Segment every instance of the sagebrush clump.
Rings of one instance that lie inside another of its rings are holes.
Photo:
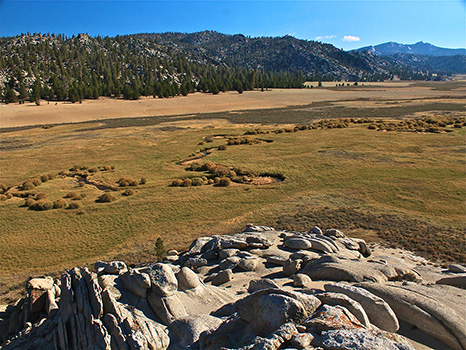
[[[116,198],[113,194],[109,193],[103,193],[97,200],[97,202],[102,203],[107,203],[112,202],[116,200]]]

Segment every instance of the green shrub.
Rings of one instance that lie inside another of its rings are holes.
[[[107,193],[102,194],[97,200],[97,202],[102,203],[107,203],[112,202],[116,200],[116,197],[112,194],[107,192]]]
[[[68,205],[67,209],[79,209],[81,207],[81,203],[77,202],[72,202]]]
[[[53,203],[53,207],[54,209],[67,208],[68,206],[68,202],[66,200],[62,199],[58,199]]]
[[[34,186],[32,182],[28,181],[25,182],[20,186],[22,190],[24,190],[28,191],[34,189],[35,186]]]
[[[193,178],[192,181],[192,186],[202,186],[204,182],[203,181],[201,178]]]
[[[228,178],[221,178],[218,184],[218,186],[225,187],[230,186],[231,182],[232,181]]]
[[[227,148],[227,146],[225,145],[220,145],[218,148],[218,150],[226,150]]]
[[[182,186],[183,182],[184,181],[180,179],[177,179],[173,180],[171,185],[174,186]]]
[[[372,124],[368,126],[368,129],[373,130],[377,129],[377,126],[374,124]]]
[[[125,196],[130,196],[135,194],[135,191],[132,189],[126,189],[122,194]]]
[[[155,244],[155,252],[158,261],[162,261],[166,256],[166,250],[164,246],[164,243],[162,238],[158,237]]]
[[[147,183],[147,182],[146,178],[141,178],[139,182],[140,185],[143,185]]]
[[[188,187],[192,185],[192,180],[188,178],[186,179],[184,179],[182,183],[183,188],[184,187]]]
[[[41,182],[47,182],[49,179],[48,175],[44,174],[45,175],[41,175],[40,178]]]

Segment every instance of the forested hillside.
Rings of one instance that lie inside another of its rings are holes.
[[[241,93],[245,90],[268,88],[301,88],[306,80],[331,80],[368,81],[390,79],[397,70],[403,69],[404,76],[409,79],[430,79],[431,72],[423,68],[413,68],[386,60],[366,52],[346,52],[328,44],[297,39],[290,36],[274,38],[249,38],[242,35],[228,35],[207,31],[190,34],[175,33],[153,34],[141,34],[111,37],[93,37],[83,34],[69,38],[62,35],[27,34],[15,37],[0,38],[0,86],[3,92],[3,101],[7,103],[26,100],[37,101],[43,99],[60,101],[67,100],[72,102],[104,96],[137,99],[141,96],[152,96],[162,98],[199,91],[217,94],[221,91],[237,91]]]

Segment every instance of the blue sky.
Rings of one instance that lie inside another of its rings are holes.
[[[303,39],[327,42],[346,50],[391,41],[411,44],[420,41],[429,42],[437,46],[455,48],[466,47],[466,0],[410,0],[400,1],[368,0],[352,1],[348,0],[334,1],[221,1],[160,1],[156,0],[134,1],[129,0],[121,1],[100,0],[90,1],[42,1],[0,0],[0,36],[12,36],[27,32],[60,33],[70,36],[83,32],[92,35],[110,36],[148,32],[164,32],[168,31],[191,32],[206,30],[214,30],[228,34],[242,34],[254,37],[259,36],[282,36],[287,34]]]

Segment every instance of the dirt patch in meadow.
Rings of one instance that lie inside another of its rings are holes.
[[[37,106],[33,103],[0,105],[0,128],[15,127],[42,124],[53,124],[79,122],[118,118],[128,118],[150,116],[184,115],[196,113],[209,113],[283,107],[301,105],[308,105],[312,103],[326,101],[365,99],[394,99],[403,100],[417,98],[426,98],[439,97],[445,95],[445,91],[436,90],[430,85],[417,84],[413,86],[411,82],[388,82],[386,83],[367,83],[362,87],[339,89],[316,88],[312,89],[275,89],[263,92],[257,91],[248,91],[241,94],[234,92],[227,92],[216,95],[200,93],[196,93],[185,97],[178,97],[166,99],[155,99],[151,97],[145,97],[135,101],[106,98],[100,98],[96,100],[86,100],[81,103],[73,104],[69,102],[51,102],[41,101],[41,105]],[[447,95],[458,97],[465,95],[463,90],[450,90]],[[324,86],[332,86],[336,83],[325,83]]]

